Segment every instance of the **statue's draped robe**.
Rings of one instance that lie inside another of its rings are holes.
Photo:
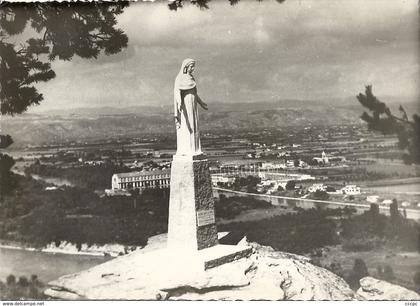
[[[180,124],[177,128],[177,150],[176,155],[197,155],[202,154],[200,140],[198,122],[198,116],[197,93],[196,84],[194,78],[186,71],[186,67],[194,61],[189,59],[183,61],[180,71],[175,81],[174,92],[174,102],[175,116]]]

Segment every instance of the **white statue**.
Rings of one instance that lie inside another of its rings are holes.
[[[198,155],[202,154],[200,140],[198,121],[198,104],[207,111],[207,104],[201,100],[197,93],[196,82],[192,74],[195,67],[195,61],[192,59],[185,59],[182,64],[181,69],[175,80],[174,89],[174,99],[175,119],[177,135],[177,150],[176,155]]]

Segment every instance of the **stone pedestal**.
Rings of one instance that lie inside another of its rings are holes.
[[[208,161],[203,154],[194,156],[174,155],[171,170],[171,174],[168,231],[168,247],[172,249],[177,249],[183,252],[192,252],[215,246],[218,244],[211,180]]]
[[[171,170],[171,184],[169,210],[168,235],[167,245],[171,260],[175,265],[187,267],[193,270],[207,270],[236,260],[250,255],[252,249],[248,246],[226,245],[219,245],[215,217],[215,213],[211,179],[209,168],[208,161],[203,154],[192,156],[174,155]],[[182,264],[183,260],[188,262],[188,264]]]

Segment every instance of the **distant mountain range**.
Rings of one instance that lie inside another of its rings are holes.
[[[2,117],[2,132],[11,134],[17,145],[48,143],[58,141],[103,138],[133,137],[148,133],[174,133],[173,116],[173,105],[166,105],[162,107],[146,106],[134,106],[121,108],[113,107],[78,108],[68,110],[50,110],[40,113],[25,114],[11,118]],[[209,111],[200,111],[200,122],[202,130],[231,130],[293,127],[311,125],[319,125],[356,124],[361,122],[360,117],[364,110],[360,104],[354,99],[338,103],[333,100],[314,101],[300,100],[262,101],[252,103],[209,103]],[[418,110],[420,105],[413,103],[405,104],[408,114]],[[397,109],[398,104],[391,104],[393,109]]]
[[[297,108],[295,107],[307,108],[314,105],[318,106],[333,107],[348,107],[352,108],[358,105],[356,96],[344,98],[332,98],[320,100],[309,100],[287,99],[268,101],[257,101],[250,103],[237,102],[235,103],[230,103],[215,101],[209,103],[210,111],[217,112],[236,111],[240,110],[245,111],[282,108]],[[37,111],[37,108],[32,109],[32,114],[52,115],[62,115],[85,116],[135,114],[159,114],[173,112],[173,105],[155,106],[149,105],[145,106],[141,105],[134,106],[117,107],[109,106],[83,107],[79,107],[67,109],[54,109]],[[400,99],[393,97],[381,97],[381,101],[385,101],[388,105],[397,107],[401,104],[417,112],[420,110],[420,106],[419,101],[415,101],[411,99]]]

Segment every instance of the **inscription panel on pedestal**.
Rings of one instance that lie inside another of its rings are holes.
[[[205,210],[198,210],[197,213],[197,225],[199,226],[203,226],[216,223],[215,222],[215,217],[214,210],[212,209],[209,209]]]

